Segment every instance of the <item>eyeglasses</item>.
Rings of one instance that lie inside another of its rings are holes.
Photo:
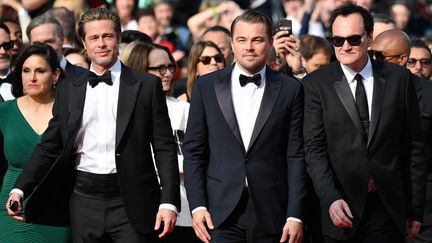
[[[8,41],[10,42],[6,42],[0,45],[0,50],[3,46],[3,48],[5,51],[11,50],[14,46],[14,41]]]
[[[347,42],[348,40],[349,45],[354,46],[359,46],[361,43],[362,37],[366,35],[366,32],[365,32],[361,35],[353,35],[346,37],[334,36],[330,38],[330,41],[334,47],[340,47],[344,45],[346,39]]]
[[[151,70],[158,70],[161,75],[164,75],[168,69],[171,73],[174,73],[176,69],[176,65],[172,64],[167,65],[169,66],[165,65],[161,65],[153,67],[149,67],[146,69]]]
[[[427,67],[431,64],[431,60],[430,58],[428,59],[421,59],[409,58],[407,62],[407,66],[413,67],[414,66],[418,63],[416,62],[420,62],[421,66],[423,67]]]
[[[382,51],[370,50],[369,49],[368,53],[373,59],[381,61],[385,61],[390,59],[393,58],[401,56],[404,53],[393,55],[385,55]]]
[[[209,65],[211,63],[211,59],[214,59],[216,63],[222,63],[224,61],[224,57],[223,54],[216,54],[218,55],[210,56],[203,56],[199,57],[199,62],[201,62],[205,65]]]

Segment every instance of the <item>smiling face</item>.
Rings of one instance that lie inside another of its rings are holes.
[[[218,63],[219,62],[216,62],[215,58],[211,58],[211,60],[209,64],[205,64],[201,61],[200,60],[197,64],[197,75],[203,75],[220,69],[224,68],[224,64],[223,61]],[[213,57],[219,54],[220,54],[216,49],[212,47],[206,46],[202,53],[201,53],[200,57],[204,57],[206,56]]]
[[[93,67],[98,73],[102,73],[110,68],[117,60],[118,52],[119,37],[115,31],[113,22],[110,20],[98,20],[85,23],[84,27],[85,35],[83,41],[83,43],[87,52],[88,56],[92,63]]]
[[[57,83],[60,75],[60,69],[52,70],[49,64],[46,59],[37,55],[33,55],[28,57],[24,63],[23,63],[21,75],[24,93],[28,95],[33,97],[46,98],[51,96],[52,86]]]
[[[267,32],[266,25],[262,23],[249,23],[242,21],[238,21],[232,34],[233,35],[232,42],[232,47],[236,61],[241,69],[247,73],[252,75],[260,71],[264,67],[272,49],[272,45],[271,41],[268,36]]]
[[[366,34],[361,15],[357,13],[353,13],[346,16],[337,16],[332,26],[333,36],[346,37],[356,35],[362,35],[360,45],[357,46],[351,45],[345,40],[344,44],[340,47],[334,47],[336,57],[340,63],[344,64],[354,71],[361,71],[366,64],[368,59],[367,52],[368,48],[372,42],[372,38]]]
[[[0,47],[0,71],[1,75],[6,75],[6,74],[10,67],[11,61],[11,50],[5,50],[4,46]],[[0,45],[11,42],[10,41],[9,35],[4,29],[0,29]]]

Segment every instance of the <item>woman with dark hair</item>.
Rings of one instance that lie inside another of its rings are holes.
[[[223,68],[227,65],[223,54],[219,48],[214,42],[208,41],[200,41],[195,44],[191,48],[188,60],[187,72],[186,89],[186,93],[178,97],[179,100],[189,101],[191,97],[194,84],[197,77]]]
[[[115,11],[118,15],[120,18],[122,31],[129,30],[137,30],[137,22],[135,19],[135,12],[137,8],[138,1],[136,0],[114,0],[113,2],[113,6]]]
[[[11,208],[11,205],[7,205],[7,200],[17,178],[23,170],[35,147],[41,139],[52,115],[52,110],[54,99],[55,86],[61,75],[61,69],[58,62],[56,53],[50,46],[43,44],[34,44],[23,51],[17,60],[15,69],[12,74],[12,92],[16,99],[0,103],[0,128],[2,143],[0,150],[0,163],[7,163],[7,170],[1,181],[0,200],[0,236],[1,242],[71,242],[71,234],[68,227],[55,227],[21,222],[13,219],[9,216],[4,205]],[[17,210],[21,210],[20,206]]]
[[[176,62],[167,47],[152,43],[148,44],[142,43],[137,43],[125,63],[129,67],[158,76],[161,79],[163,92],[165,93],[169,116],[175,139],[177,143],[177,147],[180,176],[181,211],[178,216],[175,229],[170,235],[158,241],[166,243],[185,242],[192,243],[201,241],[196,236],[192,227],[192,222],[184,185],[183,172],[183,166],[182,143],[188,117],[189,107],[188,103],[172,97],[172,79],[176,69]]]

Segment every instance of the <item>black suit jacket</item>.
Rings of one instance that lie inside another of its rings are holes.
[[[303,218],[303,203],[306,192],[305,185],[305,170],[302,135],[303,103],[303,88],[298,81],[273,71],[267,67],[266,74],[266,85],[261,104],[252,135],[249,147],[246,151],[241,138],[232,101],[231,86],[231,77],[233,66],[201,77],[196,82],[191,101],[190,113],[184,145],[184,169],[186,190],[191,210],[199,206],[207,207],[212,216],[213,222],[217,228],[229,216],[239,201],[247,178],[250,197],[253,203],[259,223],[263,231],[270,233],[280,233],[288,217]]]
[[[416,88],[417,97],[419,104],[421,118],[422,130],[424,136],[425,142],[425,149],[428,160],[429,170],[428,168],[426,195],[426,201],[424,213],[424,217],[423,226],[432,226],[432,81],[428,80],[424,78],[416,78],[415,86]]]
[[[69,61],[66,61],[65,71],[64,69],[64,71],[66,76],[73,76],[78,75],[86,71],[86,69],[82,68],[82,67],[71,64]]]
[[[153,230],[156,215],[160,203],[170,203],[180,209],[179,186],[179,175],[177,161],[176,148],[169,121],[165,98],[162,89],[160,79],[154,76],[136,71],[122,65],[120,81],[116,127],[116,141],[115,154],[118,179],[127,215],[130,223],[138,232],[145,233]],[[25,212],[27,221],[55,225],[63,225],[68,224],[68,208],[69,198],[74,186],[75,169],[74,146],[76,136],[81,124],[88,78],[88,70],[80,75],[60,83],[53,111],[54,115],[41,141],[37,146],[23,173],[18,178],[15,187],[21,189],[27,198],[31,194]],[[159,175],[161,181],[159,185],[152,158],[150,144],[152,144]]]
[[[304,134],[307,169],[313,181],[316,192],[320,199],[321,203],[323,234],[338,239],[347,239],[355,233],[362,217],[366,199],[369,175],[375,180],[378,192],[385,206],[396,225],[405,234],[405,225],[407,218],[422,220],[425,195],[425,177],[426,167],[417,101],[412,77],[407,69],[388,63],[372,61],[374,81],[370,127],[366,146],[362,141],[362,128],[353,96],[339,62],[334,62],[303,78],[305,90],[305,103]],[[352,229],[341,229],[336,227],[331,220],[328,213],[330,205],[339,198],[347,201],[354,216]],[[412,191],[408,190],[406,185],[408,181],[412,181]]]

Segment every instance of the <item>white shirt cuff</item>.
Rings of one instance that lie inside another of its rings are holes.
[[[302,220],[299,219],[294,217],[289,217],[288,216],[287,221],[294,221],[302,224]]]
[[[166,203],[162,203],[161,205],[160,203],[159,209],[168,209],[173,211],[177,214],[179,214],[178,210],[177,209],[174,205]]]
[[[203,206],[199,206],[201,207],[196,207],[196,208],[192,210],[192,214],[193,214],[198,211],[202,210],[206,210],[207,212],[207,208]]]
[[[12,193],[16,193],[19,194],[23,199],[24,197],[24,192],[22,190],[15,188],[14,189],[13,188],[9,194],[10,196]]]

